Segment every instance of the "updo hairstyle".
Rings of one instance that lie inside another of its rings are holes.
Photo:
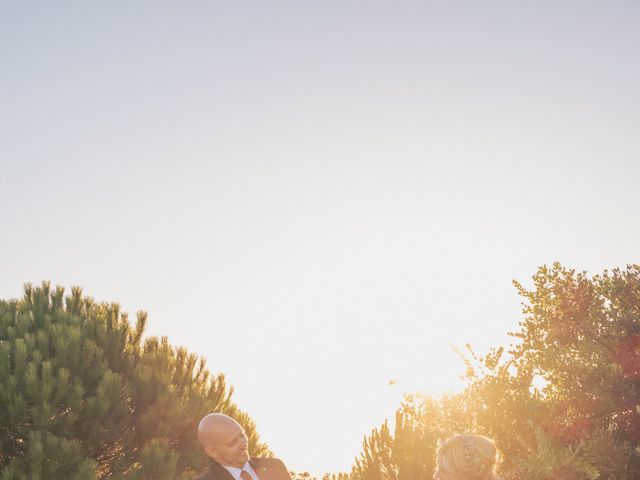
[[[469,434],[464,435],[458,434],[449,438],[440,445],[437,450],[437,463],[441,479],[464,480],[499,480],[495,472],[499,457],[499,453],[493,441],[485,436]]]

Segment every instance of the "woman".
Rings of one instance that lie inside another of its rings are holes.
[[[498,462],[499,454],[494,442],[489,438],[479,435],[453,435],[437,448],[437,467],[433,477],[434,480],[500,480],[495,471]]]

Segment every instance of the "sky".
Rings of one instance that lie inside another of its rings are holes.
[[[262,437],[290,468],[314,473],[347,471],[360,451],[363,437],[393,414],[405,391],[435,395],[460,389],[464,365],[454,350],[470,342],[478,352],[509,343],[521,317],[521,304],[511,280],[527,283],[538,267],[555,261],[593,274],[640,261],[640,132],[640,2],[632,1],[273,2],[0,2],[0,298],[20,297],[25,282],[81,287],[98,301],[118,301],[126,312],[148,311],[147,335],[162,335],[206,358],[210,371],[224,373],[235,389],[234,400],[255,419]]]

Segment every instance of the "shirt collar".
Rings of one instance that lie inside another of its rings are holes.
[[[241,480],[241,474],[242,470],[247,471],[255,479],[255,474],[248,460],[244,466],[240,468],[222,465],[232,476],[236,480]]]

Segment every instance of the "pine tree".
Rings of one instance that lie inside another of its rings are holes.
[[[66,298],[61,287],[53,289],[46,282],[36,289],[27,283],[23,299],[0,301],[0,480],[7,480],[126,480],[190,478],[207,463],[199,448],[195,434],[197,423],[204,414],[213,411],[223,412],[236,417],[245,428],[250,439],[253,454],[269,454],[268,447],[259,441],[254,422],[231,402],[232,389],[227,386],[223,375],[212,376],[207,370],[204,361],[184,349],[171,346],[166,338],[143,338],[147,315],[139,311],[134,327],[117,304],[96,303],[75,287]]]

